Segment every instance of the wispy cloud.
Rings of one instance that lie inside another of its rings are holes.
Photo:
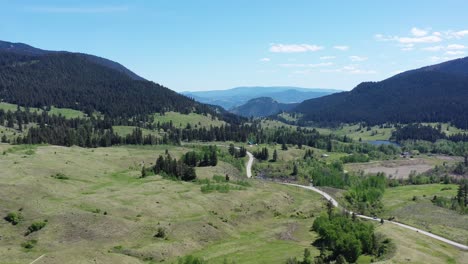
[[[334,64],[331,62],[323,62],[325,63],[309,64],[279,64],[279,66],[284,67],[290,68],[292,67],[305,68],[309,68],[324,67],[331,66]]]
[[[365,61],[369,58],[366,57],[356,56],[349,56],[349,58],[351,61],[358,62]]]
[[[416,27],[413,27],[411,30],[412,35],[417,37],[421,37],[427,35],[428,33],[428,31],[426,30],[420,29]]]
[[[335,48],[333,49],[342,50],[340,51],[345,51],[349,50],[349,46],[341,45],[337,45],[333,47]]]
[[[333,69],[324,69],[320,70],[320,72],[325,73],[338,73],[336,72],[351,74],[375,74],[378,72],[374,70],[368,70],[359,68],[358,65],[348,65],[341,68]]]
[[[448,55],[452,56],[465,54],[465,52],[463,51],[457,50],[455,51],[448,51],[444,53],[447,55]]]
[[[269,58],[262,58],[258,61],[264,62],[268,62],[272,60]]]
[[[272,44],[270,48],[270,52],[279,53],[295,53],[306,52],[313,51],[311,52],[318,51],[324,49],[324,47],[323,46],[307,44]]]
[[[319,58],[321,59],[319,60],[329,60],[337,58],[334,56],[323,56]]]
[[[446,46],[440,46],[442,45],[428,47],[422,48],[422,50],[427,51],[435,52],[442,51],[447,51],[446,54],[450,54],[454,55],[458,54],[462,54],[465,53],[460,51],[468,48],[467,47],[463,45],[459,44],[451,44]]]
[[[414,45],[419,44],[433,43],[437,43],[456,38],[459,39],[463,37],[468,36],[468,30],[464,30],[456,31],[451,30],[443,32],[435,31],[433,32],[429,29],[420,29],[414,26],[410,31],[411,34],[408,36],[396,36],[391,35],[375,34],[374,37],[377,41],[384,41],[397,42],[399,47],[404,51],[414,50]],[[430,51],[438,51],[448,49],[441,46],[435,46],[423,48],[423,50]]]
[[[111,6],[89,7],[70,7],[48,6],[31,6],[33,7],[29,7],[26,9],[33,12],[44,13],[99,13],[107,13],[124,12],[128,11],[128,7],[126,6]]]
[[[438,46],[434,46],[422,48],[422,50],[434,52],[436,52],[444,49],[444,47],[439,45]]]

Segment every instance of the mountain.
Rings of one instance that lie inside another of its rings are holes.
[[[251,99],[262,97],[269,97],[281,103],[299,103],[305,100],[319,97],[339,92],[339,90],[326,89],[293,87],[283,86],[277,86],[273,87],[239,87],[226,90],[199,91],[191,92],[189,91],[181,93],[188,96],[200,102],[222,106],[223,108],[228,109],[245,104]]]
[[[39,49],[23,43],[13,43],[0,40],[0,51],[19,54],[20,55],[40,56],[55,53],[70,53],[72,52],[58,51],[51,51]],[[107,59],[92,55],[81,53],[71,53],[76,55],[81,56],[90,61],[125,74],[126,75],[135,80],[146,80],[139,76],[128,69],[122,65],[116,62]]]
[[[91,55],[67,52],[44,51],[24,44],[15,44],[7,42],[1,42],[0,49],[0,101],[17,104],[22,106],[37,107],[53,106],[80,110],[89,113],[98,111],[109,117],[129,117],[157,112],[173,111],[185,113],[192,112],[217,114],[218,110],[190,99],[158,84],[137,78],[122,66],[115,62]]]
[[[274,115],[279,113],[283,111],[289,111],[298,105],[297,103],[289,104],[280,103],[273,99],[269,97],[261,97],[255,98],[250,100],[246,103],[240,106],[234,108],[230,110],[230,112],[241,116],[248,117],[262,117]]]
[[[358,122],[363,121],[372,124],[379,124],[387,122],[399,122],[403,123],[420,122],[451,122],[460,127],[468,128],[468,57],[454,60],[405,72],[379,82],[365,82],[360,84],[351,91],[334,94],[315,99],[307,100],[298,105],[294,111],[304,114],[300,122],[318,122],[325,123],[348,122]]]

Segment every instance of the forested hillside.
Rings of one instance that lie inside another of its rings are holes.
[[[280,103],[272,98],[266,97],[261,97],[259,98],[255,98],[250,100],[246,103],[240,106],[234,108],[230,110],[230,112],[239,115],[246,117],[263,117],[273,115],[279,113],[283,111],[289,111],[299,104],[292,104]]]
[[[403,123],[420,122],[450,122],[461,128],[468,128],[468,57],[403,73],[379,82],[365,82],[360,84],[350,92],[344,92],[306,101],[297,106],[296,111],[304,114],[302,122],[314,121],[322,123],[355,122],[363,121],[372,124],[381,124],[387,122],[399,122]]]

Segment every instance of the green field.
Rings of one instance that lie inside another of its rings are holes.
[[[86,114],[80,111],[68,108],[59,108],[52,106],[50,110],[50,111],[47,112],[51,115],[61,115],[66,118],[81,118],[86,117]],[[13,112],[17,111],[18,107],[16,104],[12,104],[3,102],[0,102],[0,109],[2,109],[5,111],[9,111]],[[41,112],[44,110],[37,108],[30,108],[31,113],[32,112]],[[24,107],[20,107],[20,110],[24,111],[25,109]]]
[[[192,149],[191,147],[157,146],[129,146],[89,149],[76,147],[38,146],[0,144],[0,182],[1,201],[0,214],[3,218],[10,212],[21,210],[24,220],[17,225],[12,225],[4,220],[0,220],[0,249],[1,263],[29,263],[41,255],[46,254],[38,263],[65,263],[71,259],[76,263],[87,263],[91,258],[98,263],[175,263],[180,256],[191,254],[202,257],[210,263],[223,263],[225,259],[239,263],[283,263],[287,257],[300,256],[305,248],[309,248],[314,256],[320,252],[310,244],[317,236],[309,230],[314,218],[324,210],[324,200],[317,194],[304,189],[250,179],[250,187],[240,191],[201,193],[200,184],[166,180],[157,175],[139,179],[142,164],[148,167],[153,164],[157,156],[168,150],[175,158]],[[406,243],[429,243],[436,255],[427,250],[412,251],[411,260],[421,263],[427,260],[453,259],[453,263],[462,263],[463,254],[451,247],[418,236],[404,237]],[[232,179],[245,179],[242,173],[228,162],[220,161],[216,167],[196,168],[200,178],[209,178],[216,174],[229,174]],[[47,225],[41,230],[25,237],[25,231],[33,222],[47,220]],[[393,237],[402,233],[389,225],[382,230]],[[25,249],[20,244],[33,239],[38,241],[34,249]],[[166,229],[167,239],[154,237],[160,227]],[[296,158],[299,150],[291,149],[284,157]],[[394,260],[399,263],[405,254],[398,251]],[[409,248],[402,248],[403,253]]]
[[[430,184],[428,185],[411,185],[385,189],[384,198],[383,196],[384,212],[381,217],[387,218],[393,216],[398,221],[408,224],[453,240],[461,243],[468,244],[468,215],[461,215],[455,211],[440,207],[435,205],[430,201],[434,195],[451,198],[455,196],[457,191],[457,185],[449,184]],[[416,200],[412,201],[414,196],[416,196]]]
[[[141,164],[149,165],[169,146],[145,147],[121,147],[90,149],[47,146],[15,146],[0,144],[0,151],[6,153],[0,157],[0,185],[2,207],[0,211],[1,216],[21,208],[25,221],[15,226],[1,220],[2,238],[0,242],[0,254],[7,263],[28,263],[42,254],[46,254],[42,263],[63,263],[72,258],[78,262],[95,257],[98,262],[131,263],[141,263],[152,258],[158,262],[162,260],[175,260],[179,256],[193,253],[202,255],[216,263],[227,257],[231,259],[242,259],[245,240],[250,241],[249,248],[261,256],[268,256],[272,249],[266,243],[277,245],[276,254],[265,258],[265,264],[274,259],[297,255],[313,240],[314,234],[302,232],[311,225],[310,219],[300,219],[320,211],[323,203],[319,196],[304,190],[295,189],[270,183],[252,182],[253,186],[244,191],[232,191],[226,194],[220,193],[202,194],[198,184],[169,181],[157,176],[139,179]],[[29,224],[40,219],[48,219],[47,226],[42,230],[26,237],[22,235]],[[227,163],[222,162],[212,170],[216,173],[228,170],[233,178],[240,172]],[[168,240],[157,239],[153,236],[160,225],[168,230]],[[223,244],[232,246],[229,252],[224,252],[222,258],[210,252]],[[30,239],[36,239],[40,241],[33,250],[25,250],[20,244]],[[179,156],[189,149],[182,147],[168,147],[172,156]],[[207,176],[209,169],[204,167],[198,171],[201,177]],[[51,176],[61,172],[69,179],[58,179]],[[257,246],[255,241],[266,241]],[[281,238],[282,232],[286,238]]]
[[[158,113],[153,115],[154,119],[154,124],[159,123],[157,122],[163,123],[167,123],[171,121],[175,127],[186,127],[187,124],[189,124],[193,127],[204,127],[209,128],[210,126],[217,127],[225,125],[225,122],[209,115],[206,116],[204,115],[193,113],[187,114],[183,114],[176,112],[167,112],[162,115]]]
[[[136,127],[134,126],[113,126],[113,131],[117,134],[121,136],[125,136],[131,134],[133,134],[132,133]],[[139,128],[141,129],[144,136],[148,135],[152,135],[158,137],[159,137],[162,135],[156,131],[151,130],[143,128]]]

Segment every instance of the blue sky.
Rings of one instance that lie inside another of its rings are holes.
[[[468,1],[255,1],[200,1],[157,0],[153,1],[14,1],[0,0],[0,40],[26,43],[43,49],[77,51],[105,57],[119,62],[143,77],[166,86],[176,91],[226,89],[238,86],[264,86],[277,85],[343,89],[349,90],[362,81],[377,81],[406,70],[465,56],[468,51],[468,21],[466,13]]]

